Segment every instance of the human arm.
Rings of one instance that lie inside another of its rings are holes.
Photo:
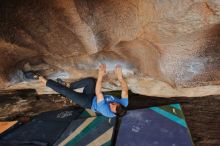
[[[105,64],[101,64],[99,67],[98,75],[98,79],[97,79],[95,91],[97,99],[97,103],[98,103],[104,99],[104,95],[103,95],[101,90],[102,88],[102,81],[104,76],[106,72],[106,65]]]
[[[119,79],[119,81],[121,85],[122,90],[121,97],[124,98],[128,98],[128,87],[126,82],[123,77],[120,81]]]
[[[115,73],[120,83],[122,90],[121,97],[124,98],[128,98],[128,87],[126,82],[124,78],[123,79],[122,69],[120,65],[117,65],[115,69]]]

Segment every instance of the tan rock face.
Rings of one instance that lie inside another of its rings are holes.
[[[106,1],[98,0],[66,0],[60,1],[50,0],[46,1],[40,0],[25,0],[21,1],[11,0],[4,0],[0,2],[0,83],[1,89],[7,89],[36,88],[40,93],[52,93],[52,91],[37,82],[24,82],[23,75],[20,69],[25,67],[39,72],[45,76],[54,79],[58,77],[71,81],[88,76],[96,76],[96,70],[99,63],[106,63],[110,74],[106,78],[105,88],[110,90],[119,89],[118,84],[111,73],[115,64],[121,64],[130,88],[134,92],[149,95],[169,97],[172,96],[200,96],[216,94],[220,94],[220,1],[216,0],[178,0],[172,1],[150,0],[104,0]]]

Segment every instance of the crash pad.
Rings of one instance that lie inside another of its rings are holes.
[[[78,119],[73,121],[69,127],[68,130],[69,135],[67,136],[65,133],[61,138],[62,140],[65,136],[66,138],[58,145],[63,146],[63,145],[67,146],[74,146],[72,145],[81,146],[86,146],[84,145],[92,146],[99,145],[99,146],[107,144],[110,146],[111,142],[112,135],[113,131],[114,121],[110,121],[109,118],[107,118],[103,116],[96,116],[98,117],[93,117],[85,119]],[[73,131],[70,130],[73,129]]]
[[[0,145],[8,145],[12,146],[27,145],[44,146],[48,145],[61,146],[86,146],[84,145],[95,146],[97,145],[106,146],[114,145],[119,146],[147,146],[191,146],[193,145],[189,130],[186,123],[183,112],[179,104],[171,104],[169,105],[138,109],[133,110],[129,110],[125,116],[121,118],[108,118],[96,114],[90,110],[79,108],[67,108],[55,111],[51,111],[43,113],[35,117],[29,122],[15,129],[7,130],[4,135],[0,137]]]
[[[71,146],[75,145],[79,146],[92,145],[90,146],[99,145],[104,145],[106,146],[111,144],[111,140],[113,131],[114,123],[116,121],[110,119],[103,116],[98,115],[90,110],[81,108],[65,108],[59,110],[46,112],[39,115],[35,117],[29,122],[9,131],[7,131],[0,136],[0,145],[17,146],[21,146],[25,145],[32,146],[32,145],[37,146],[44,146],[51,145],[55,146],[60,145]]]
[[[121,119],[119,127],[115,144],[117,146],[193,146],[191,136],[185,120],[183,112],[179,104],[171,104],[164,106],[147,108],[128,111],[126,115]]]

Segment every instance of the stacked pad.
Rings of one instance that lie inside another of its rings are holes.
[[[85,110],[80,108],[76,109],[72,108],[67,108],[69,109],[64,109],[60,110],[47,112],[43,113],[36,117],[30,122],[10,131],[9,131],[0,138],[0,145],[19,146],[27,145],[29,146],[36,145],[34,146],[59,145],[75,145],[79,146],[92,145],[111,145],[111,140],[114,123],[114,121],[109,121],[109,119],[102,116],[98,116],[90,110]]]
[[[61,142],[58,141],[59,145],[61,146],[65,145],[66,146],[74,146],[72,145],[81,146],[86,146],[84,145],[93,146],[97,146],[104,145],[106,146],[111,144],[111,139],[113,131],[113,127],[110,123],[109,125],[109,119],[105,117],[101,116],[96,117],[83,119],[74,120],[71,124],[68,129],[68,131],[69,135],[64,135],[60,138],[63,139],[63,138],[65,139]],[[69,130],[73,129],[70,132]]]
[[[115,123],[116,122],[112,119],[107,118],[103,116],[98,116],[90,110],[85,110],[79,117],[78,119],[72,121],[68,128],[67,129],[58,140],[55,145],[63,146],[63,145],[67,146],[71,146],[75,145],[79,146],[83,146],[87,145],[92,146],[99,145],[110,146],[111,144],[111,140],[113,131],[113,127]]]

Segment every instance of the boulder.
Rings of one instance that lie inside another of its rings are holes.
[[[97,68],[100,63],[106,63],[109,73],[105,80],[104,87],[105,90],[111,90],[120,89],[119,85],[113,73],[114,66],[117,64],[122,64],[124,75],[128,83],[129,89],[136,93],[153,96],[171,97],[172,96],[185,96],[190,97],[195,96],[220,95],[220,1],[216,0],[173,0],[169,1],[155,0],[65,0],[61,1],[57,0],[22,0],[18,1],[14,0],[0,0],[0,86],[1,90],[19,89],[32,88],[37,90],[39,94],[52,94],[54,92],[36,81],[25,80],[23,73],[24,69],[34,70],[51,79],[61,78],[68,82],[72,82],[81,78],[90,76],[97,77]]]

